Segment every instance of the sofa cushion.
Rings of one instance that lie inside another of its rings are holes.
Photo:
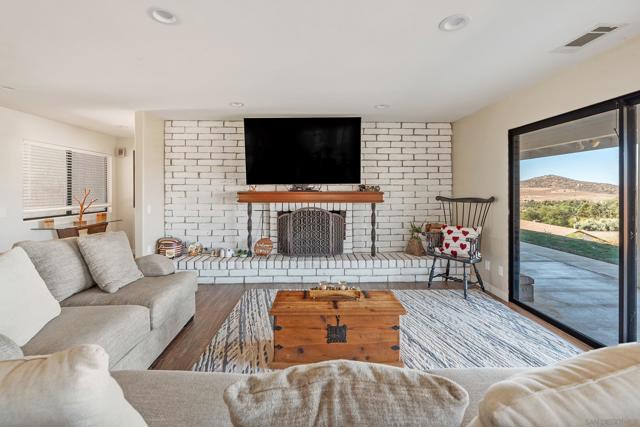
[[[122,230],[117,232],[108,232],[79,236],[78,245],[94,280],[100,288],[106,292],[112,293],[142,277],[142,273],[137,266],[135,262],[128,238]]]
[[[223,396],[234,426],[292,425],[383,426],[410,426],[457,427],[461,424],[469,398],[468,393],[460,386],[446,378],[415,370],[397,368],[381,364],[339,360],[296,366],[270,373],[249,376],[227,388]]]
[[[14,426],[120,426],[141,427],[146,425],[140,414],[126,401],[118,384],[110,375],[108,369],[108,356],[101,347],[93,345],[85,345],[50,355],[24,359],[0,362],[0,424]]]
[[[21,346],[27,342],[43,328],[47,322],[59,315],[60,311],[60,305],[51,294],[26,253],[22,248],[16,247],[0,255],[0,332]]]
[[[19,359],[24,357],[22,350],[13,340],[4,335],[0,334],[0,361],[7,360]]]
[[[116,371],[111,374],[120,385],[124,392],[125,397],[143,416],[149,427],[171,427],[178,426],[201,427],[222,427],[231,426],[228,410],[222,398],[225,388],[247,376],[240,374],[192,372],[183,371],[150,371]]]
[[[111,367],[125,355],[149,333],[149,311],[146,307],[131,305],[117,306],[63,307],[60,316],[50,322],[33,338],[23,347],[24,355],[37,355],[48,354],[82,344],[97,344],[106,350],[110,357]]]
[[[28,255],[40,275],[56,300],[61,301],[76,293],[94,286],[94,281],[78,247],[77,238],[72,238],[43,241],[27,241],[19,242],[14,245],[23,248]]]
[[[465,389],[469,395],[469,404],[467,408],[462,422],[462,426],[466,426],[478,413],[478,407],[488,388],[492,385],[531,368],[468,368],[464,369],[454,368],[448,368],[444,369],[436,369],[428,372],[450,379],[455,382]]]
[[[150,309],[151,329],[159,328],[171,314],[179,301],[195,293],[197,289],[196,274],[191,272],[181,272],[167,276],[151,277],[145,277],[136,281],[112,294],[103,293],[97,286],[87,290],[73,296],[63,302],[63,306],[128,305],[141,305]]]
[[[523,372],[491,386],[480,403],[478,416],[471,425],[480,427],[541,426],[591,426],[603,422],[613,422],[617,425],[637,425],[640,421],[640,395],[637,388],[640,383],[640,343],[630,343],[587,352],[566,360],[545,367]]]
[[[163,276],[175,273],[175,265],[173,261],[165,256],[157,254],[146,255],[135,260],[138,267],[145,277],[152,277]]]

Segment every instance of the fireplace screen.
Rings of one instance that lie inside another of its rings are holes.
[[[344,215],[323,209],[310,207],[296,210],[292,212],[283,212],[278,215],[278,253],[291,256],[325,256],[342,254],[345,235],[345,220]]]

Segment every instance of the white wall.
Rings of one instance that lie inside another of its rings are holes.
[[[43,142],[109,154],[113,154],[117,142],[115,137],[95,132],[6,108],[0,106],[0,252],[7,250],[17,241],[30,239],[35,240],[42,240],[54,238],[54,233],[45,231],[33,231],[29,229],[37,224],[37,221],[22,221],[22,142],[26,140]],[[113,197],[113,215],[118,216],[118,206],[116,202],[116,197]],[[113,176],[117,176],[118,168],[114,161]]]
[[[491,272],[484,271],[484,277],[491,285],[491,290],[506,300],[508,292],[508,130],[523,125],[635,91],[640,90],[640,38],[635,38],[618,47],[565,70],[514,94],[503,100],[455,122],[453,126],[454,141],[453,146],[453,191],[456,196],[496,196],[497,200],[489,216],[483,238],[483,257],[491,261]],[[504,276],[497,275],[500,264],[504,269]]]
[[[148,112],[135,112],[135,128],[136,172],[135,181],[136,185],[135,232],[135,256],[141,256],[155,252],[155,244],[157,239],[164,236],[164,120]]]

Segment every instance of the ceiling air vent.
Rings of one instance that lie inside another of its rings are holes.
[[[563,46],[556,49],[551,52],[560,53],[567,53],[574,52],[597,39],[605,35],[614,31],[620,27],[620,25],[607,25],[603,24],[598,26],[586,33],[569,42]]]

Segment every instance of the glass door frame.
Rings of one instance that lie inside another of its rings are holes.
[[[637,137],[636,108],[640,108],[640,91],[615,98],[509,130],[508,134],[509,190],[509,302],[521,307],[547,322],[593,347],[598,348],[604,345],[581,332],[562,323],[556,319],[524,303],[519,300],[520,246],[519,226],[520,222],[520,205],[519,136],[534,131],[569,122],[609,111],[618,111],[619,161],[619,198],[620,208],[619,215],[620,221],[619,242],[619,343],[629,342],[637,340],[637,308],[636,304],[637,282],[636,224],[638,184],[636,165],[637,159]]]

